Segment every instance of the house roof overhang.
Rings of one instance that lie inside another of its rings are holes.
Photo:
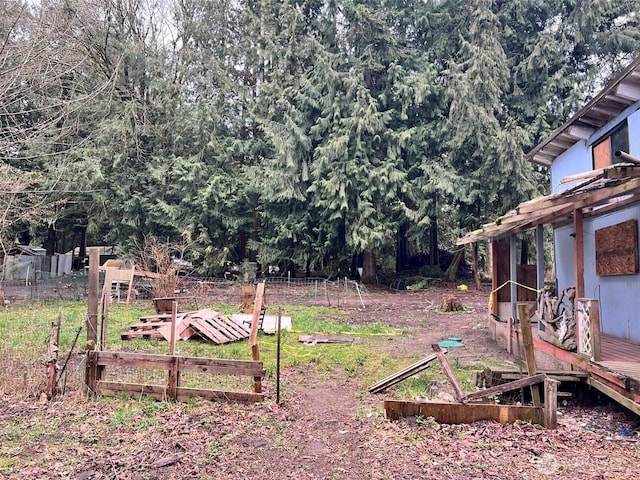
[[[544,166],[550,166],[555,159],[579,141],[588,139],[597,131],[603,127],[640,99],[640,55],[634,61],[615,77],[612,81],[578,112],[549,136],[530,151],[527,155],[527,159],[532,162]]]
[[[561,192],[541,197],[522,203],[492,223],[486,224],[479,229],[468,233],[457,241],[457,246],[484,240],[495,240],[505,235],[519,233],[545,224],[558,225],[570,220],[574,211],[579,209],[590,215],[597,215],[621,206],[640,201],[640,165],[628,163],[619,163],[590,173],[590,177],[586,175],[578,185]]]

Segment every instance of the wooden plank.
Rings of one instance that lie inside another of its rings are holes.
[[[574,250],[574,254],[576,297],[581,298],[585,297],[584,270],[585,270],[584,251],[584,230],[583,213],[581,208],[576,208],[574,211],[574,231],[575,235]]]
[[[592,377],[589,380],[589,384],[606,395],[613,399],[617,402],[624,406],[636,414],[640,416],[640,404],[635,402],[626,396],[617,391]]]
[[[190,330],[189,323],[189,316],[186,314],[180,314],[176,316],[176,323],[173,329],[175,333],[176,338],[179,338],[185,340],[191,337],[196,331]],[[171,323],[164,321],[166,322],[159,323],[157,327],[158,330],[165,340],[170,341],[172,328]]]
[[[529,376],[536,376],[536,368],[535,353],[533,343],[533,337],[531,323],[529,313],[529,305],[523,303],[517,305],[518,315],[520,321],[522,334],[523,346],[525,354],[527,369]],[[531,385],[531,391],[533,402],[536,407],[540,406],[540,392],[537,385]]]
[[[217,317],[219,321],[224,323],[229,330],[235,333],[236,336],[240,339],[244,339],[249,337],[251,332],[249,327],[245,326],[244,324],[240,324],[229,318],[221,315]]]
[[[544,426],[548,429],[557,429],[557,408],[558,386],[560,382],[549,378],[544,379],[544,393],[545,397],[544,406]]]
[[[214,343],[217,344],[221,344],[228,343],[229,339],[216,329],[211,326],[211,325],[201,318],[196,317],[190,319],[189,324],[190,327],[196,330]]]
[[[177,389],[178,391],[180,373],[178,367],[178,361],[177,357],[171,357],[170,362],[170,367],[168,375],[167,393],[167,397],[171,400],[177,400]]]
[[[538,374],[544,374],[548,377],[562,382],[583,382],[589,377],[588,373],[579,371],[546,370],[542,371],[538,370]],[[508,369],[510,370],[492,369],[489,371],[496,376],[504,380],[509,381],[517,380],[525,377],[527,375],[522,372],[515,370]]]
[[[463,403],[511,391],[530,386],[544,382],[547,377],[546,374],[538,374],[533,376],[527,377],[517,380],[492,387],[468,394],[461,399]]]
[[[252,354],[252,359],[255,361],[260,361],[260,357],[259,348],[257,340],[257,335],[260,321],[260,317],[263,313],[265,282],[261,282],[257,288],[256,297],[253,314],[250,333],[249,344]],[[261,377],[254,377],[254,393],[262,393],[262,381]]]
[[[176,397],[178,401],[186,401],[192,398],[202,398],[217,401],[259,402],[264,400],[265,395],[261,393],[229,391],[223,391],[177,387]],[[138,396],[142,394],[149,396],[161,401],[167,400],[167,390],[165,386],[99,381],[96,388],[96,393],[100,395],[109,396],[113,396],[119,394],[127,394],[133,396]]]
[[[433,354],[426,357],[404,369],[387,377],[380,381],[370,386],[367,390],[371,393],[379,393],[384,391],[394,385],[424,370],[429,367],[432,361],[438,358],[437,354]],[[446,349],[442,351],[446,354]]]
[[[471,423],[483,420],[492,420],[502,423],[512,423],[518,421],[524,421],[544,425],[544,415],[542,407],[500,405],[492,404],[468,404],[446,403],[416,402],[408,401],[386,400],[384,406],[387,418],[391,420],[420,415],[424,417],[432,417],[436,422],[450,424]]]
[[[225,343],[236,341],[249,337],[247,336],[239,336],[234,330],[229,328],[229,326],[222,317],[204,317],[200,320],[208,324],[222,335],[227,339]]]
[[[254,306],[251,327],[249,344],[251,348],[252,347],[257,344],[257,336],[259,325],[259,319],[262,311],[264,296],[265,284],[266,283],[262,282],[258,284]],[[254,358],[254,360],[259,360],[259,358]]]
[[[86,383],[86,386],[89,394],[94,394],[96,393],[98,378],[98,353],[100,352],[93,350],[95,351],[88,351],[87,354]]]
[[[186,401],[192,398],[203,398],[208,400],[217,401],[250,402],[262,402],[265,397],[264,393],[229,391],[207,390],[202,389],[184,388],[182,387],[178,389],[178,401]]]
[[[176,326],[177,308],[178,304],[176,301],[172,301],[171,320],[169,328],[170,329],[169,336],[169,355],[173,356],[175,353],[176,331]],[[176,387],[177,389],[177,382]]]
[[[197,373],[203,373],[227,375],[257,376],[264,377],[265,371],[262,362],[249,361],[245,360],[234,360],[188,357],[179,357],[179,370]]]
[[[171,357],[165,355],[130,352],[96,352],[97,356],[96,361],[96,365],[107,366],[121,366],[125,365],[129,367],[155,369],[169,370],[170,366]]]
[[[438,359],[445,373],[453,387],[457,400],[460,402],[465,395],[463,389],[450,366],[446,358],[444,353],[438,344],[433,344],[432,348]]]

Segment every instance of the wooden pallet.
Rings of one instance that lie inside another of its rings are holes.
[[[175,325],[175,338],[186,340],[196,335],[216,344],[223,344],[250,338],[250,328],[238,323],[219,313],[209,309],[199,310],[199,311],[177,314]],[[121,340],[127,340],[137,338],[147,339],[152,338],[162,338],[169,340],[171,336],[171,315],[163,314],[140,318],[140,323],[132,325],[128,331],[121,334]]]
[[[249,338],[250,332],[248,327],[239,324],[215,311],[207,309],[195,312],[189,315],[188,325],[200,335],[217,344],[229,343]]]

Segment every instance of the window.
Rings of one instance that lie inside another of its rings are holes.
[[[611,137],[611,150],[613,156],[618,150],[629,154],[629,143],[628,126],[626,120],[612,132]],[[618,163],[624,161],[616,157],[612,157],[613,159],[612,163]]]
[[[621,151],[629,153],[629,142],[628,127],[626,119],[623,122],[610,132],[609,136],[603,139],[598,143],[594,145],[592,150],[593,160],[593,168],[596,169],[607,167],[614,163],[618,163],[624,161],[613,155],[617,151]]]

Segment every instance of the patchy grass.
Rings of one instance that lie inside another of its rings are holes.
[[[401,363],[390,359],[383,348],[390,337],[403,336],[403,331],[380,322],[363,325],[348,324],[345,313],[336,308],[289,305],[270,306],[270,315],[278,312],[293,319],[293,330],[281,332],[281,368],[302,370],[312,367],[326,377],[347,377],[360,380],[363,389],[380,378],[402,367]],[[47,358],[47,346],[51,325],[61,316],[59,365],[68,364],[59,385],[72,390],[80,390],[84,377],[84,364],[86,303],[53,301],[24,304],[13,304],[0,313],[0,329],[3,333],[0,343],[0,392],[19,392],[28,397],[37,397],[45,388],[44,362]],[[120,335],[143,316],[155,313],[150,303],[129,306],[114,304],[109,307],[106,350],[133,351],[163,354],[168,353],[168,343],[162,339],[145,339],[121,340]],[[198,338],[177,342],[176,355],[245,360],[251,359],[251,352],[246,341],[222,345],[214,345]],[[251,379],[228,376],[185,373],[181,376],[181,385],[196,388],[227,389],[246,389],[251,387]],[[166,383],[166,372],[161,370],[121,369],[107,369],[108,380],[162,385]],[[267,380],[272,380],[276,372],[277,339],[275,335],[259,334],[260,357],[265,365]],[[298,341],[299,334],[326,334],[353,337],[356,341],[348,343],[305,345]],[[228,305],[214,305],[208,307],[230,316],[236,308]]]

